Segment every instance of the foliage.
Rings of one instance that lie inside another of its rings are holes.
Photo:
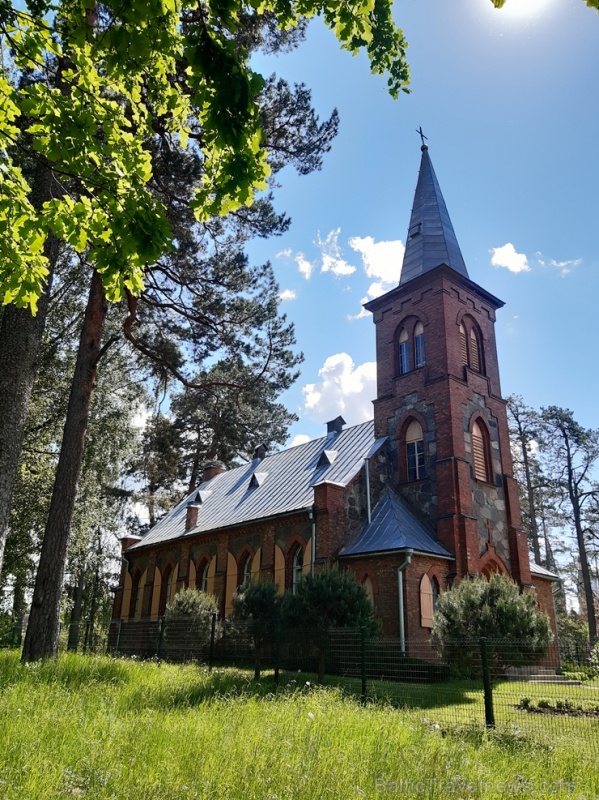
[[[167,608],[165,614],[166,631],[165,636],[168,642],[174,643],[184,630],[186,636],[193,637],[199,646],[206,646],[210,643],[213,616],[218,613],[218,605],[214,597],[196,589],[184,588],[176,594],[171,604]]]
[[[272,17],[282,31],[299,25],[304,18],[319,14],[351,54],[366,49],[373,73],[386,74],[392,97],[405,88],[408,78],[403,35],[392,22],[390,2],[381,0],[365,4],[358,0],[340,4],[317,0],[209,3],[198,9],[195,0],[86,4],[65,0],[52,6],[43,0],[29,0],[27,6],[0,0],[0,32],[17,74],[31,76],[30,81],[13,81],[5,70],[0,75],[0,185],[0,292],[2,300],[35,309],[49,269],[42,249],[49,230],[87,256],[102,277],[107,297],[115,302],[126,293],[137,294],[142,290],[145,264],[154,262],[170,247],[172,235],[163,203],[148,187],[154,171],[146,142],[156,136],[198,149],[203,165],[202,182],[190,203],[199,221],[252,204],[254,192],[265,188],[270,171],[263,145],[262,119],[256,98],[265,82],[249,65],[249,51],[234,36],[247,17]],[[47,163],[63,182],[74,181],[77,191],[60,193],[37,210],[31,200],[27,176],[12,156],[16,144],[30,148],[32,157]]]
[[[373,633],[376,629],[373,607],[363,586],[357,582],[353,574],[332,569],[324,569],[313,576],[305,575],[297,585],[295,593],[288,593],[283,597],[283,623],[293,629],[303,629],[311,635],[318,635],[326,632],[333,628],[361,628],[367,633]]]
[[[591,650],[589,658],[589,665],[595,670],[597,675],[599,675],[599,642],[597,642]]]
[[[489,637],[488,649],[490,661],[498,668],[536,663],[542,658],[553,638],[547,615],[538,610],[536,597],[530,593],[520,594],[518,586],[510,579],[497,573],[492,575],[488,581],[481,577],[465,579],[439,597],[435,611],[432,633],[432,641],[447,662],[457,666],[474,666],[475,649],[463,647],[464,641],[475,641],[482,637]]]
[[[270,642],[275,642],[280,624],[281,600],[277,585],[271,581],[250,581],[247,585],[242,587],[232,596],[232,613],[229,619],[233,626],[240,623],[252,638],[254,657],[254,676],[256,680],[260,680],[260,666],[264,647]]]
[[[583,665],[587,659],[589,644],[588,627],[580,615],[572,611],[568,613],[557,613],[556,618],[560,655],[562,660]]]

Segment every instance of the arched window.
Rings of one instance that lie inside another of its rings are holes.
[[[471,369],[477,372],[481,372],[480,361],[480,350],[477,335],[473,327],[470,332],[470,365]]]
[[[403,328],[400,333],[398,345],[399,374],[402,375],[410,371],[409,346],[409,339],[408,334],[405,328]]]
[[[374,605],[374,589],[373,584],[371,578],[367,575],[363,580],[362,584],[367,594],[371,604]]]
[[[296,593],[298,585],[302,578],[303,572],[304,553],[301,547],[298,545],[293,555],[291,566],[292,566],[291,583],[292,593]]]
[[[427,574],[424,574],[421,579],[420,584],[420,599],[421,621],[421,627],[432,628],[433,624],[434,608],[433,592],[432,583]]]
[[[252,575],[251,571],[253,554],[249,550],[242,553],[239,563],[237,585],[238,589],[246,587],[250,583]]]
[[[140,570],[137,570],[134,575],[132,581],[130,601],[129,611],[128,615],[130,620],[139,616],[143,592],[143,588],[140,584],[142,575]]]
[[[425,366],[426,360],[424,332],[422,323],[418,322],[415,327],[414,332],[414,343],[415,363],[415,367],[418,368]]]
[[[158,615],[161,616],[165,613],[167,605],[169,604],[171,597],[173,583],[174,571],[173,567],[169,563],[166,567],[164,572],[161,576],[161,580],[160,599],[158,611]]]
[[[471,436],[472,444],[472,453],[474,477],[479,481],[490,482],[490,474],[488,452],[488,438],[486,430],[479,422],[475,421],[472,426],[472,432]]]
[[[421,426],[416,420],[412,420],[407,429],[406,436],[407,480],[412,481],[421,480],[425,478],[425,470],[424,449],[423,434]]]
[[[468,366],[468,357],[467,336],[466,331],[463,324],[460,324],[460,347],[462,364],[465,366]]]
[[[200,567],[197,573],[196,582],[196,588],[205,593],[207,593],[208,589],[208,575],[210,563],[207,559],[200,564]]]

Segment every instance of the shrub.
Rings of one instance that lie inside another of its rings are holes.
[[[266,645],[274,640],[280,620],[281,598],[278,594],[277,585],[271,581],[251,581],[234,594],[232,600],[232,612],[230,620],[234,628],[239,622],[251,637],[254,656],[254,676],[256,680],[260,679],[261,662]]]
[[[544,655],[553,638],[548,616],[539,610],[534,594],[528,593],[520,594],[518,587],[511,579],[495,573],[488,581],[480,577],[462,580],[458,585],[440,596],[436,607],[432,635],[433,644],[440,650],[445,660],[452,665],[479,670],[479,651],[475,644],[482,637],[488,637],[487,650],[491,664],[498,670],[511,666],[519,666],[537,663]]]
[[[192,657],[202,655],[210,643],[213,617],[218,611],[216,599],[212,596],[195,589],[187,588],[177,593],[165,613],[165,640],[167,655],[174,657],[181,653]]]
[[[316,647],[318,654],[318,673],[320,683],[324,676],[325,659],[328,634],[332,628],[361,628],[368,634],[374,633],[376,629],[373,607],[363,586],[359,584],[351,573],[334,570],[324,570],[313,576],[309,575],[303,577],[299,583],[294,594],[289,593],[284,596],[282,607],[283,624],[289,629],[300,633],[305,639]]]

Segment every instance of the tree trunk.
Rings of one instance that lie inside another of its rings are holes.
[[[73,511],[84,450],[84,445],[89,419],[89,413],[98,359],[101,353],[101,340],[107,305],[100,276],[94,270],[81,336],[60,453],[36,579],[32,605],[21,659],[25,662],[57,656],[60,616],[60,607],[68,542]]]
[[[85,569],[82,567],[77,584],[74,590],[73,607],[71,613],[69,627],[67,647],[67,651],[77,652],[79,637],[79,629],[85,580]]]
[[[53,234],[48,234],[44,248],[50,272],[46,289],[39,300],[37,312],[34,317],[28,309],[9,305],[3,311],[0,328],[0,574],[2,570],[5,546],[8,534],[9,515],[13,490],[20,456],[25,426],[34,380],[37,372],[53,274],[60,248],[59,242]],[[61,193],[48,166],[40,163],[36,170],[30,199],[36,209],[41,209],[44,203]]]
[[[521,442],[522,454],[529,508],[529,533],[534,553],[535,563],[541,565],[542,561],[540,549],[539,537],[537,521],[537,514],[535,492],[533,487],[526,442],[522,437]]]

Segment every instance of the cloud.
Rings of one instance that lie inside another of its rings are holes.
[[[491,249],[491,264],[496,267],[503,267],[514,273],[530,271],[528,260],[525,254],[517,253],[512,243],[507,243],[503,246]]]
[[[310,441],[311,437],[305,434],[296,434],[290,442],[289,447],[294,447],[306,443]]]
[[[137,408],[130,421],[130,424],[135,428],[142,431],[145,429],[148,419],[151,415],[151,410],[146,407],[142,405]]]
[[[295,260],[298,266],[300,272],[308,281],[311,276],[314,269],[314,265],[306,259],[303,253],[300,252],[295,255]]]
[[[540,266],[544,267],[548,266],[559,270],[561,276],[564,277],[572,272],[573,269],[582,263],[582,258],[559,261],[552,259],[545,260],[541,253],[537,253],[537,259]]]
[[[356,366],[348,353],[338,353],[327,358],[319,371],[319,381],[303,387],[302,391],[304,398],[304,410],[311,419],[322,423],[332,419],[341,414],[349,424],[355,424],[372,418],[372,401],[376,396],[376,362],[367,362]]]
[[[296,292],[290,289],[286,289],[279,293],[279,299],[282,301],[288,301],[296,299]]]
[[[278,252],[275,257],[278,258],[284,257],[285,258],[289,258],[292,256],[292,252],[291,248],[287,248]]]
[[[349,246],[361,255],[363,268],[367,277],[376,279],[368,287],[366,297],[362,298],[362,304],[383,294],[398,285],[405,248],[402,240],[394,240],[377,242],[370,236],[365,237],[353,237],[349,239]],[[357,315],[348,315],[348,319],[355,320],[371,316],[363,307]]]
[[[322,260],[321,267],[321,272],[331,272],[337,276],[347,276],[352,274],[356,271],[356,267],[348,263],[341,255],[341,249],[338,243],[338,238],[342,229],[338,228],[330,231],[323,240],[318,232],[316,244],[320,247]]]

